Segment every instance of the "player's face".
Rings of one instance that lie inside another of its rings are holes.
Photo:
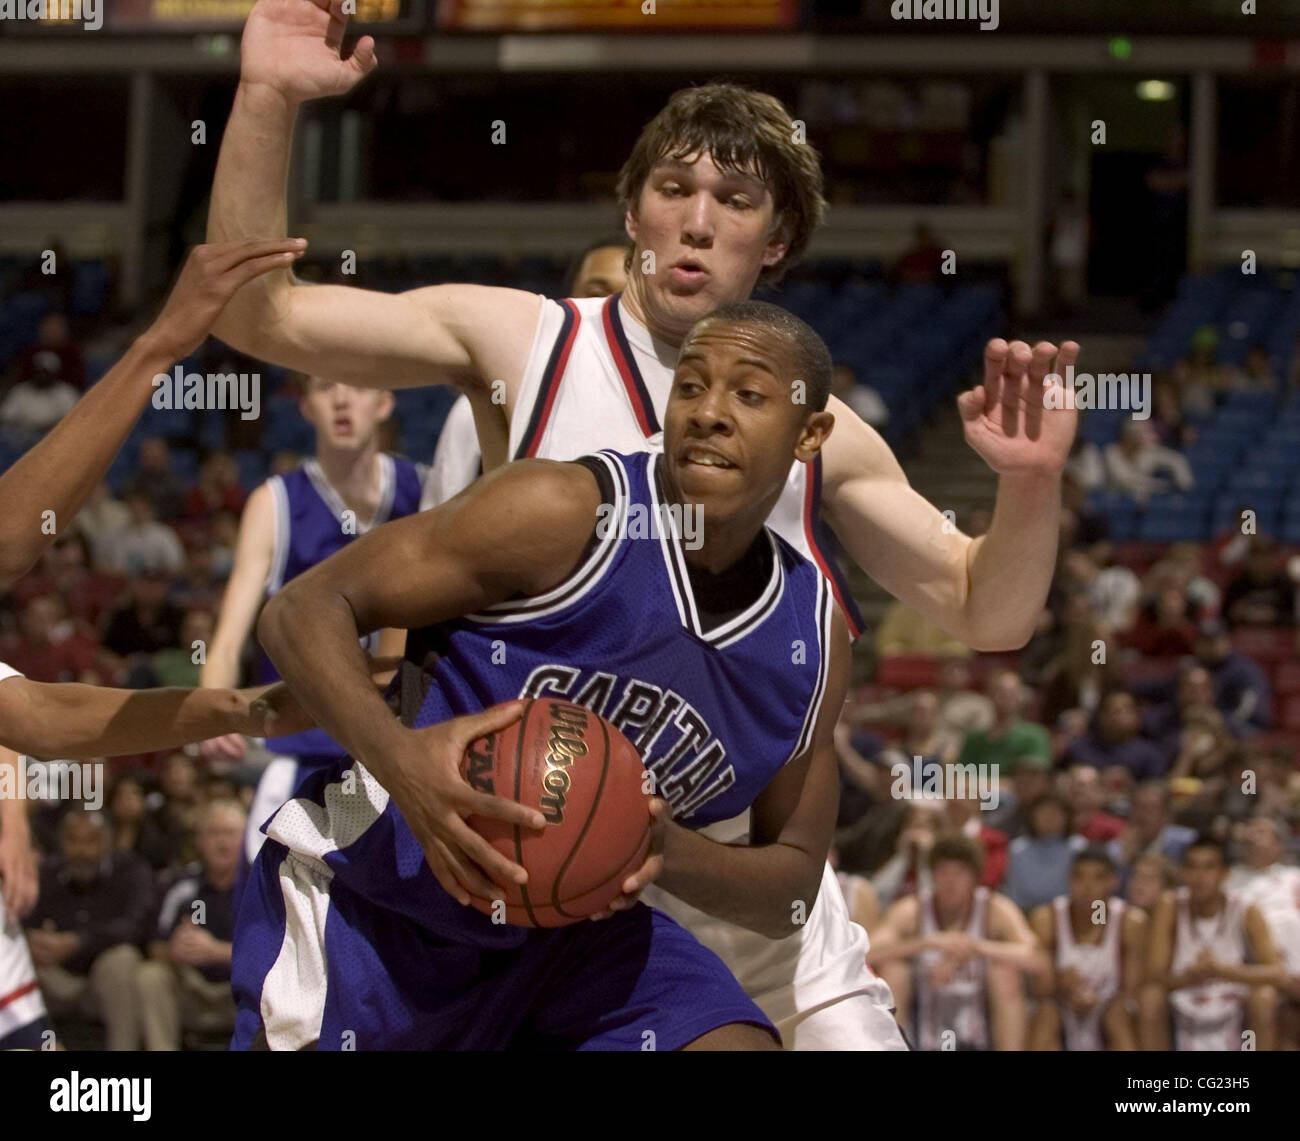
[[[1089,859],[1076,862],[1071,868],[1069,885],[1072,901],[1083,906],[1090,906],[1097,900],[1106,900],[1112,895],[1115,887],[1115,877],[1105,865],[1097,861]]]
[[[720,170],[707,153],[680,160],[663,159],[653,167],[641,191],[636,210],[629,210],[624,223],[636,247],[628,293],[635,296],[648,325],[659,335],[682,337],[698,319],[724,303],[748,298],[762,268],[780,261],[787,249],[781,235],[774,232],[774,205],[770,193],[756,175]],[[645,250],[653,254],[654,273],[646,274],[641,270]]]
[[[793,359],[784,342],[766,328],[731,322],[703,322],[684,347],[676,369],[665,416],[664,444],[668,475],[681,500],[702,505],[706,521],[745,520],[760,526],[785,486],[793,460],[813,460],[834,422],[830,413],[807,413],[795,399]]]
[[[977,883],[977,878],[973,869],[963,862],[956,860],[940,860],[933,869],[932,873],[935,896],[940,906],[947,911],[954,911],[966,907],[972,901]]]
[[[603,246],[589,252],[584,258],[579,268],[572,295],[578,298],[605,297],[624,289],[626,282],[624,263],[626,249],[622,246]]]
[[[336,449],[358,449],[371,445],[379,426],[391,414],[393,399],[390,393],[358,388],[312,376],[306,392],[300,400],[300,412],[316,431],[318,443]]]
[[[1218,893],[1226,874],[1226,870],[1218,852],[1209,848],[1193,848],[1186,853],[1183,864],[1182,874],[1192,902],[1204,902]]]

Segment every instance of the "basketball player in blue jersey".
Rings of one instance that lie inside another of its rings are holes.
[[[625,452],[658,447],[679,346],[696,319],[779,278],[803,254],[825,210],[819,159],[777,99],[737,86],[713,84],[679,91],[638,137],[617,184],[627,232],[634,244],[626,290],[608,299],[552,301],[520,290],[446,284],[393,295],[337,286],[308,286],[280,273],[243,291],[222,320],[221,336],[253,355],[375,388],[450,383],[470,399],[485,454],[506,435],[511,456],[569,460],[605,447]],[[865,573],[962,642],[979,651],[1017,649],[1032,635],[1051,580],[1058,535],[1060,477],[1076,427],[1073,407],[1046,409],[1045,388],[1077,358],[1078,346],[990,341],[982,384],[958,398],[967,440],[1001,477],[993,523],[985,536],[969,539],[909,487],[901,468],[882,438],[839,401],[830,402],[838,427],[814,464],[796,464],[768,524],[826,573],[852,629],[858,620],[822,527],[827,522]],[[242,39],[241,82],[223,140],[208,222],[212,238],[283,234],[286,223],[284,193],[294,120],[301,101],[346,92],[376,65],[372,40],[364,36],[346,60],[339,56],[347,19],[338,0],[258,0]],[[740,928],[685,910],[677,914],[724,959],[797,1048],[871,1048],[861,1029],[889,994],[865,966],[866,935],[851,921],[829,865],[817,906],[796,938],[774,947]]]
[[[310,725],[282,685],[269,691],[123,690],[82,685],[34,683],[0,661],[0,1049],[35,1049],[46,1045],[50,1026],[19,920],[36,904],[38,882],[23,798],[14,794],[20,779],[19,753],[68,758],[100,757],[161,750],[223,732],[264,732],[273,724]],[[6,591],[26,573],[70,523],[105,474],[155,390],[153,379],[199,347],[223,306],[240,285],[301,255],[302,243],[282,239],[206,246],[193,250],[157,319],[50,432],[0,476],[0,592]]]
[[[210,649],[199,678],[204,687],[228,688],[238,682],[240,655],[263,603],[286,583],[379,524],[414,513],[420,505],[425,468],[379,451],[379,431],[394,407],[390,393],[355,388],[319,377],[308,377],[301,381],[299,410],[315,431],[315,455],[296,470],[269,479],[251,493],[241,518],[234,563]],[[302,771],[343,755],[343,750],[319,728],[266,741],[274,757],[264,770],[248,817],[244,857],[250,863],[262,841],[261,823],[292,794]],[[245,738],[234,733],[202,744],[203,755],[209,759],[240,760],[245,754]],[[376,657],[401,654],[401,636],[381,647],[378,633],[365,646]],[[260,680],[270,682],[277,676],[270,662],[262,659]]]
[[[667,412],[664,454],[602,452],[573,463],[520,461],[485,477],[441,507],[383,527],[290,583],[264,609],[258,637],[306,706],[355,757],[313,774],[270,822],[239,911],[233,979],[239,1009],[235,1045],[295,1048],[369,1048],[642,1048],[650,1031],[658,1048],[771,1046],[766,1020],[720,960],[664,914],[635,899],[656,873],[664,889],[774,940],[792,933],[817,896],[834,818],[836,768],[831,734],[845,693],[848,639],[824,576],[763,524],[787,479],[789,462],[811,462],[834,423],[825,409],[832,364],[823,344],[805,324],[771,305],[741,302],[702,322],[683,350]],[[471,813],[539,829],[538,810],[473,790],[459,774],[460,755],[474,737],[518,718],[520,697],[561,697],[606,716],[633,742],[656,782],[662,847],[626,882],[606,921],[543,931],[505,926],[466,906],[472,893],[490,898],[527,875],[468,827]],[[430,628],[440,650],[424,688],[402,684],[402,719],[359,681],[359,634],[385,625]],[[699,831],[749,811],[753,822],[748,846],[721,845]],[[697,543],[663,521],[698,511]]]

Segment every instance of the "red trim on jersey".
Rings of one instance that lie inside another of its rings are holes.
[[[546,429],[581,321],[581,316],[576,306],[566,299],[560,302],[569,312],[572,319],[567,338],[561,347],[551,375],[547,380],[544,400],[538,420],[532,431],[523,455],[528,458],[535,458]]]
[[[26,984],[7,994],[0,997],[0,1010],[37,989],[37,982],[33,980]]]
[[[602,307],[602,323],[607,344],[626,391],[632,409],[644,436],[651,437],[657,430],[652,410],[648,410],[642,396],[632,364],[624,350],[613,324],[613,307],[617,299],[616,294],[610,296]]]
[[[847,603],[841,591],[837,575],[819,546],[816,538],[815,515],[817,508],[815,502],[815,474],[810,472],[805,482],[804,511],[804,525],[805,537],[815,563],[828,582],[849,630],[851,641],[861,636],[862,630],[855,617],[856,609]]]

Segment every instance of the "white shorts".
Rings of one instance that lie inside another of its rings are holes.
[[[262,771],[247,819],[245,837],[245,855],[248,865],[252,865],[266,838],[261,829],[262,825],[287,801],[293,796],[298,776],[298,760],[289,756],[275,756]]]
[[[39,988],[35,971],[21,926],[5,917],[0,908],[0,1040],[46,1016],[46,1008]]]

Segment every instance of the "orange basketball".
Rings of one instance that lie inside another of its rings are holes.
[[[508,728],[472,742],[462,759],[461,772],[473,788],[538,808],[548,823],[541,832],[479,817],[469,817],[468,824],[507,857],[525,867],[530,876],[528,884],[500,889],[508,923],[532,927],[556,927],[574,923],[603,909],[620,894],[622,881],[645,861],[652,826],[641,760],[633,746],[613,725],[587,709],[556,699],[528,700],[521,720]],[[495,901],[472,896],[472,907],[492,916]]]

